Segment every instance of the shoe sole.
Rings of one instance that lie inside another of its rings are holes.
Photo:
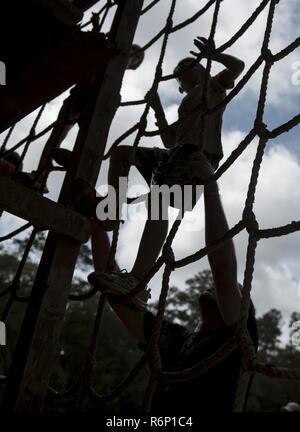
[[[129,291],[112,282],[109,276],[102,274],[100,278],[99,275],[94,275],[93,273],[88,276],[88,280],[92,286],[98,289],[105,294],[107,294],[116,297],[120,297],[129,293]],[[143,303],[143,301],[135,297],[125,304],[123,305],[130,307],[135,310],[142,310],[142,311],[146,310],[146,304]]]

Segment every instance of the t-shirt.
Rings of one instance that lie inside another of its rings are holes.
[[[222,122],[222,118],[225,106],[214,113],[204,117],[204,122],[205,128],[203,136],[201,141],[202,118],[203,110],[201,107],[202,92],[203,84],[201,83],[192,88],[183,99],[178,110],[178,124],[176,130],[176,145],[185,144],[192,144],[198,146],[200,150],[206,151],[206,152],[217,156],[218,160],[222,160],[223,154],[221,136]],[[220,80],[222,72],[209,79],[207,91],[207,100],[209,109],[213,108],[223,101],[226,96],[226,89],[221,85]],[[194,110],[194,112],[181,122],[186,116]],[[195,108],[200,105],[196,110]]]
[[[152,400],[152,412],[164,415],[169,413],[186,414],[216,412],[231,412],[233,406],[241,362],[241,357],[237,348],[220,363],[194,379],[183,382],[166,383],[161,380],[158,384]],[[234,335],[235,326],[229,327],[222,324],[213,332],[190,332],[183,326],[164,320],[162,328],[160,343],[160,350],[163,370],[176,372],[194,366],[204,359],[213,354]],[[258,344],[256,321],[254,316],[250,312],[248,322],[248,330],[256,349]],[[152,326],[155,318],[152,313],[146,312],[144,322],[144,329],[146,340],[150,339]]]

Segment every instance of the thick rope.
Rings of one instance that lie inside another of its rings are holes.
[[[9,297],[1,317],[1,321],[7,322],[12,305],[15,300],[26,301],[30,299],[28,297],[23,299],[18,296],[18,292],[20,288],[20,283],[23,271],[33,244],[36,237],[38,231],[34,227],[32,232],[27,242],[24,252],[17,269],[16,273],[12,282],[6,291],[0,295],[2,296],[5,294],[9,293]]]
[[[234,412],[242,411],[244,406],[246,393],[249,382],[250,376],[247,370],[249,364],[253,361],[254,351],[253,343],[247,330],[247,325],[250,302],[250,295],[251,291],[255,260],[255,253],[257,245],[257,240],[253,235],[258,229],[258,225],[253,210],[253,206],[255,198],[255,194],[258,178],[267,140],[266,138],[261,138],[258,147],[254,162],[243,215],[249,236],[243,287],[240,316],[241,318],[236,330],[242,361],[242,365],[240,369],[240,375],[237,387],[233,409]],[[255,124],[264,129],[263,120],[269,76],[272,63],[272,57],[270,54],[266,59],[263,74]],[[261,50],[263,55],[269,53],[268,48],[273,22],[276,4],[279,0],[271,0],[263,44]]]
[[[7,144],[13,132],[16,125],[17,124],[13,124],[9,129],[7,133],[1,146],[0,152],[1,156],[3,152],[5,152]]]
[[[0,243],[5,241],[11,239],[32,226],[31,223],[27,223],[23,225],[10,233],[0,237]]]
[[[141,15],[143,15],[153,8],[156,4],[157,4],[162,0],[153,0],[150,4],[141,11]]]

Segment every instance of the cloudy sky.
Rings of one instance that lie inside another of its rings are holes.
[[[300,219],[300,189],[296,186],[300,183],[299,144],[299,127],[269,142],[261,170],[254,209],[261,228],[275,227]],[[299,233],[284,237],[260,241],[258,246],[253,284],[253,299],[259,315],[274,307],[280,309],[286,318],[295,310],[300,311]],[[300,54],[299,49],[273,67],[270,77],[264,121],[270,130],[299,113],[300,81]],[[224,114],[223,135],[224,160],[236,147],[251,128],[255,117],[262,72],[261,67],[241,92],[228,106]],[[256,139],[219,181],[222,198],[229,225],[232,226],[241,219],[257,143]],[[188,55],[193,46],[193,39],[198,35],[208,37],[210,28],[213,8],[187,27],[171,35],[163,65],[163,74],[169,74],[180,59]],[[220,46],[232,37],[261,2],[258,0],[224,0],[221,4],[220,16],[215,38],[216,46]],[[277,7],[270,44],[271,51],[275,54],[299,36],[299,8],[296,0],[281,1]],[[122,100],[134,100],[142,98],[151,85],[162,42],[161,38],[146,53],[144,62],[137,72],[127,70],[122,89]],[[185,257],[204,246],[204,218],[203,201],[201,198],[191,215],[183,222],[173,244],[176,258]],[[246,72],[259,55],[264,34],[267,14],[267,8],[244,35],[227,52],[241,58],[246,64]],[[145,222],[130,220],[122,227],[117,256],[121,268],[131,269]],[[134,42],[142,46],[150,40],[164,25],[171,1],[163,0],[140,19]],[[143,106],[119,108],[113,123],[107,144],[107,150],[119,135],[137,122],[143,110]],[[174,80],[160,84],[159,91],[169,122],[176,121],[177,109],[182,97]],[[197,0],[179,0],[173,21],[175,25],[192,16],[206,2]],[[171,283],[184,289],[184,281],[199,271],[208,267],[207,258],[172,273]],[[244,232],[235,238],[239,280],[243,281],[247,236]],[[66,94],[49,103],[39,125],[40,130],[55,119],[59,108]],[[32,144],[24,169],[30,171],[36,167],[45,137]],[[12,144],[27,134],[34,117],[34,113],[19,123],[11,140]],[[52,174],[49,183],[49,198],[56,199],[63,178],[62,174]],[[5,214],[0,229],[1,234],[21,223],[20,219]],[[136,192],[131,186],[137,184],[146,186],[134,167],[130,174],[130,193]],[[158,295],[161,285],[161,272],[150,281],[154,299]],[[99,192],[107,180],[107,163],[103,163],[98,180]],[[163,147],[160,138],[142,138],[141,145]],[[76,126],[62,145],[71,150],[77,131]],[[153,115],[149,114],[148,129],[154,129]],[[223,65],[213,64],[213,74],[221,70]],[[132,145],[134,135],[124,142]],[[170,210],[170,220],[174,220],[174,212]],[[91,10],[86,13],[85,19],[90,16]],[[110,16],[105,30],[109,29]],[[97,10],[99,5],[91,9]]]

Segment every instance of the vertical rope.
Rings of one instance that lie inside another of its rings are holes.
[[[11,136],[14,129],[16,125],[16,123],[12,125],[9,129],[6,135],[2,145],[1,144],[0,154],[4,153],[6,151],[6,147]]]
[[[30,131],[29,135],[22,152],[20,158],[19,162],[18,163],[17,168],[18,170],[23,162],[33,138],[35,135],[35,131],[38,123],[43,113],[46,106],[46,104],[45,104],[40,107],[40,108],[34,121]]]
[[[173,25],[173,17],[176,5],[176,0],[172,0],[170,9],[166,24],[164,36],[161,49],[159,59],[156,68],[154,79],[151,88],[148,93],[148,97],[146,103],[144,111],[141,117],[137,133],[132,147],[132,151],[128,163],[128,170],[126,175],[128,178],[129,171],[135,157],[136,149],[145,130],[147,125],[147,118],[150,108],[151,103],[155,93],[157,92],[158,85],[161,79],[162,75],[162,66],[166,51],[168,41]],[[114,260],[115,256],[117,247],[118,232],[120,225],[119,223],[117,227],[113,234],[112,249],[110,258]],[[118,212],[122,209],[118,209]]]
[[[260,95],[255,123],[261,136],[254,162],[243,215],[249,235],[247,254],[240,315],[241,319],[237,328],[237,334],[240,352],[242,359],[242,365],[240,369],[240,376],[238,382],[233,409],[235,412],[242,411],[244,406],[246,393],[250,377],[246,370],[253,359],[254,354],[253,344],[247,330],[247,325],[250,302],[250,295],[251,291],[255,260],[255,253],[257,245],[257,241],[254,234],[258,229],[258,225],[253,211],[253,207],[257,182],[267,140],[264,135],[265,126],[262,124],[265,106],[270,71],[272,63],[272,56],[268,49],[274,17],[275,9],[278,0],[271,0],[262,49],[262,54],[266,57],[261,86]]]
[[[37,234],[37,229],[33,228],[27,243],[20,262],[13,280],[8,290],[11,293],[2,314],[1,321],[6,323],[8,319],[11,308],[14,301],[17,297],[17,293],[20,287],[20,280],[24,270],[25,265],[28,259],[29,254]]]
[[[92,379],[94,374],[96,363],[96,355],[103,316],[105,305],[107,299],[107,295],[101,295],[98,304],[92,335],[90,341],[89,349],[88,354],[86,358],[84,367],[81,373],[81,377],[80,381],[79,392],[76,402],[76,411],[83,413],[88,395],[92,385]]]

